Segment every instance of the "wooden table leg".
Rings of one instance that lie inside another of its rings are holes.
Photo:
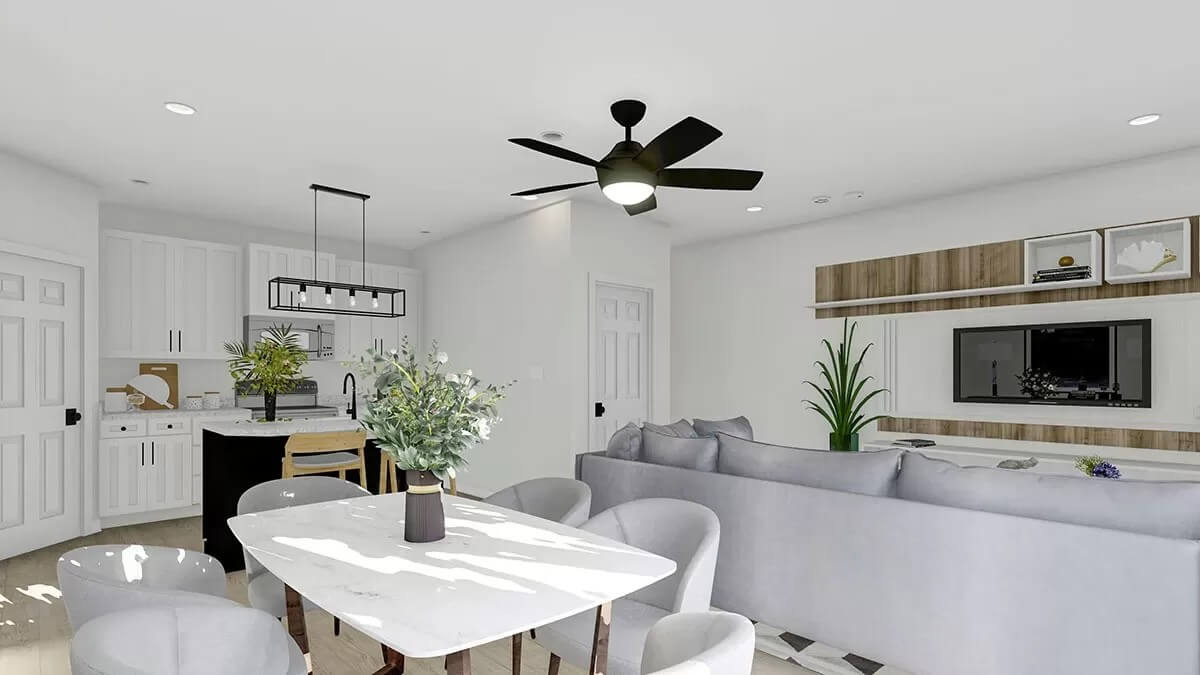
[[[607,661],[612,609],[611,603],[605,603],[597,607],[593,645],[588,672],[591,675],[603,675],[608,672]]]
[[[548,671],[548,675],[559,675],[561,659],[557,654],[551,653],[550,655]]]
[[[522,652],[522,634],[519,633],[512,636],[512,654],[511,659],[512,663],[511,672],[515,675],[519,675],[521,670]]]
[[[403,675],[405,668],[405,658],[402,654],[391,649],[385,645],[381,645],[384,662],[383,667],[376,671],[373,675]]]
[[[313,671],[308,639],[302,598],[295,590],[285,584],[284,589],[288,631],[297,644],[305,659],[306,665],[306,672],[311,675]]]
[[[446,662],[446,667],[447,675],[470,675],[471,671],[470,658],[470,650],[465,650],[448,655]]]

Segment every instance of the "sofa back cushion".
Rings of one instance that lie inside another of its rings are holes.
[[[641,455],[641,460],[652,463],[710,472],[716,470],[718,458],[718,442],[716,438],[708,437],[683,438],[659,433],[648,428],[643,428]]]
[[[1117,480],[1085,477],[1039,474],[986,467],[962,467],[954,463],[911,452],[904,454],[897,490],[899,498],[934,504],[1168,537],[1195,540],[1200,539],[1200,483]]]
[[[649,430],[659,434],[670,436],[686,438],[694,438],[699,436],[692,424],[685,419],[681,419],[668,425],[660,425],[647,422],[643,425],[643,429]]]
[[[715,436],[718,431],[733,436],[753,441],[753,431],[749,420],[744,415],[730,419],[717,421],[704,420],[697,418],[693,420],[693,426],[697,434],[701,436]]]
[[[640,458],[641,438],[642,432],[635,423],[630,422],[615,433],[608,442],[605,453],[607,456],[619,459],[632,460],[636,461]]]
[[[795,448],[752,441],[719,432],[718,472],[745,477],[876,496],[891,496],[894,492],[901,450],[862,453],[856,452],[834,452]]]

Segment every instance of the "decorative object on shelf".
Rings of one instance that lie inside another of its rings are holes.
[[[997,465],[997,468],[1016,470],[1023,470],[1032,468],[1038,465],[1039,461],[1034,456],[1027,459],[1020,460],[1014,459],[1008,459],[1000,461]]]
[[[936,444],[933,440],[917,438],[911,438],[909,439],[900,439],[893,441],[893,445],[914,448],[934,447]]]
[[[207,410],[219,410],[222,406],[222,401],[220,392],[210,391],[206,391],[203,395],[203,408]]]
[[[1030,367],[1021,373],[1013,376],[1018,380],[1021,392],[1035,399],[1043,399],[1055,392],[1060,380],[1050,372]]]
[[[1125,247],[1117,256],[1117,264],[1126,267],[1140,273],[1146,274],[1155,272],[1164,266],[1178,259],[1177,255],[1162,242],[1144,240],[1139,243],[1132,243]]]
[[[635,100],[619,100],[610,105],[610,113],[615,121],[626,130],[624,140],[617,143],[607,155],[598,161],[556,145],[529,138],[509,138],[510,142],[532,150],[591,167],[596,171],[597,180],[562,184],[517,192],[511,196],[527,197],[566,190],[598,183],[605,197],[623,206],[631,217],[657,208],[655,189],[661,187],[719,190],[753,190],[762,178],[762,171],[735,169],[690,168],[667,168],[699,151],[721,136],[722,132],[697,118],[687,117],[661,133],[644,147],[632,139],[632,128],[642,120],[646,111],[645,103]]]
[[[183,408],[185,410],[203,410],[203,397],[200,395],[190,395],[185,397]]]
[[[1061,281],[1088,279],[1092,278],[1092,270],[1091,266],[1085,265],[1054,268],[1036,271],[1032,279],[1033,284]]]
[[[178,407],[178,377],[176,364],[158,364],[144,363],[139,365],[140,374],[131,379],[128,385],[130,389],[145,396],[143,410],[174,409]]]
[[[251,347],[245,342],[228,342],[223,346],[230,357],[228,361],[230,374],[236,383],[246,383],[261,391],[264,401],[266,421],[275,421],[277,394],[294,386],[301,378],[301,373],[307,357],[290,325],[269,327],[266,339],[261,339]]]
[[[1058,263],[1059,267],[1070,267],[1075,265],[1075,260],[1073,256],[1065,255],[1059,258]]]
[[[126,412],[129,408],[128,395],[129,391],[127,386],[120,386],[118,387],[107,387],[105,392],[103,408],[105,413],[115,413]]]
[[[1075,468],[1088,476],[1105,478],[1110,479],[1119,479],[1121,475],[1120,471],[1115,465],[1099,456],[1085,456],[1077,459],[1075,463]]]
[[[313,274],[311,279],[287,277],[275,277],[268,281],[268,309],[311,313],[352,315],[379,318],[395,318],[406,316],[406,289],[366,285],[365,203],[371,195],[313,183],[309,187],[313,192],[314,233]],[[317,279],[317,197],[320,192],[360,200],[362,204],[362,265],[363,283],[357,284]],[[310,286],[312,293],[320,295],[322,299],[318,300],[310,296]],[[344,305],[341,298],[345,290]]]
[[[482,382],[469,370],[458,373],[444,369],[449,357],[435,345],[421,364],[406,338],[399,352],[381,353],[369,348],[356,367],[377,391],[369,401],[361,420],[362,426],[374,435],[377,445],[395,461],[398,468],[405,471],[409,488],[406,495],[405,540],[420,543],[440,540],[444,535],[444,517],[441,500],[441,482],[453,479],[459,469],[467,464],[465,452],[489,438],[492,427],[499,422],[498,405],[505,397],[507,388],[513,384],[480,386]]]
[[[1023,240],[1023,266],[1025,283],[1035,286],[1046,284],[1077,286],[1100,285],[1102,281],[1101,268],[1103,241],[1099,231],[1090,230]],[[1062,264],[1069,258],[1070,265]]]
[[[142,411],[142,407],[146,402],[146,396],[139,392],[132,392],[127,395],[127,401],[131,410]]]
[[[866,404],[877,395],[888,390],[883,387],[864,394],[863,387],[873,376],[859,377],[862,362],[872,343],[863,348],[856,358],[852,356],[854,334],[857,324],[844,319],[842,340],[836,351],[827,339],[821,340],[829,356],[829,363],[816,361],[824,383],[822,387],[810,381],[804,381],[820,395],[821,403],[805,399],[804,403],[812,410],[821,415],[831,426],[829,437],[830,451],[857,451],[859,444],[858,432],[867,424],[885,416],[880,415],[868,417],[862,412]]]

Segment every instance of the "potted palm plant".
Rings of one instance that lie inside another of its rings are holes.
[[[307,354],[301,349],[298,337],[292,332],[290,325],[270,327],[266,336],[251,347],[246,342],[235,342],[225,343],[224,350],[231,355],[227,362],[236,386],[240,385],[259,392],[263,395],[266,421],[275,421],[277,394],[290,390],[301,378],[302,369],[307,360]]]
[[[866,417],[862,410],[873,397],[887,390],[882,388],[865,393],[863,389],[872,376],[860,377],[860,369],[865,356],[872,344],[868,344],[854,357],[853,340],[857,322],[851,324],[844,318],[842,340],[835,352],[828,339],[821,340],[829,357],[829,363],[818,361],[822,386],[810,381],[804,381],[820,395],[820,402],[804,399],[808,407],[822,416],[830,424],[829,449],[833,451],[858,451],[858,433],[863,427],[884,416]]]
[[[501,421],[497,408],[510,384],[483,386],[470,370],[455,373],[446,368],[448,356],[433,344],[433,351],[421,361],[405,339],[401,351],[381,353],[370,349],[355,368],[370,378],[375,394],[368,402],[360,424],[375,437],[377,445],[394,459],[398,468],[405,471],[408,485],[405,515],[405,540],[419,543],[439,540],[445,536],[444,513],[441,500],[441,482],[456,477],[456,471],[467,464],[465,452],[489,438],[492,426]]]

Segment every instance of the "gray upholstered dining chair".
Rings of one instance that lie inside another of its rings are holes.
[[[667,616],[655,623],[647,635],[641,659],[641,675],[750,675],[754,658],[755,634],[752,622],[740,615],[723,612],[686,612]]]
[[[545,477],[528,480],[503,489],[482,500],[487,503],[517,511],[570,526],[577,527],[588,519],[591,506],[591,491],[589,486],[581,481],[558,477]]]
[[[178,548],[135,545],[100,545],[78,548],[63,554],[57,564],[58,580],[69,622],[74,632],[92,619],[112,612],[147,607],[173,607],[198,604],[227,605],[225,570],[219,561],[205,554]]]
[[[301,505],[367,496],[372,493],[359,485],[337,478],[325,476],[305,476],[272,480],[254,486],[245,491],[238,500],[237,514],[241,515]],[[243,548],[247,577],[247,595],[251,606],[278,617],[286,615],[286,604],[283,583],[263,566],[247,551]],[[340,634],[340,620],[334,617],[334,635]],[[305,610],[317,608],[305,600]]]
[[[720,526],[716,515],[704,505],[675,499],[641,499],[621,504],[600,513],[583,524],[580,528],[674,560],[678,566],[674,574],[613,603],[608,654],[608,675],[639,675],[644,644],[652,626],[671,613],[709,611],[719,540]],[[539,628],[535,640],[551,652],[550,674],[557,674],[561,659],[585,667],[590,658],[594,633],[595,612],[587,611]]]
[[[308,672],[305,656],[280,623],[264,612],[226,601],[228,605],[194,605],[147,607],[104,614],[80,626],[71,642],[70,655],[72,675],[198,675],[212,673],[227,675],[302,675]]]

